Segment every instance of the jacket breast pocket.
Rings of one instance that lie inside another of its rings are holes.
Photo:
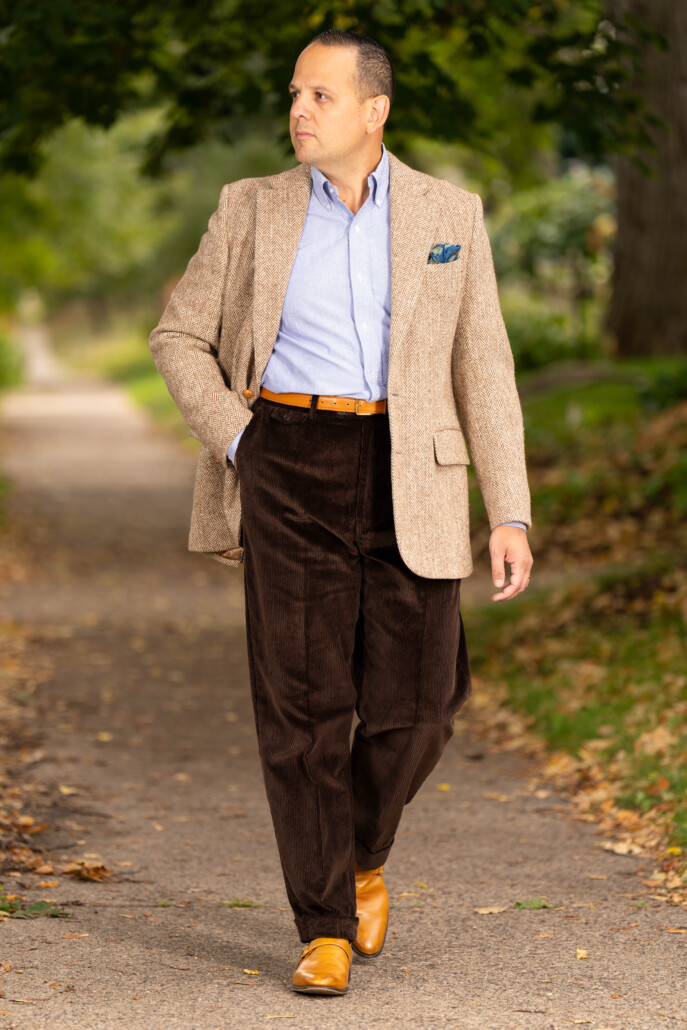
[[[460,428],[452,427],[447,427],[436,430],[433,437],[435,458],[438,464],[444,465],[463,464],[470,464],[470,459],[464,437]]]

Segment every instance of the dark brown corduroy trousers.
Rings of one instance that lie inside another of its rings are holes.
[[[427,579],[412,572],[400,558],[394,531],[390,471],[390,433],[387,413],[363,415],[287,406],[259,397],[235,454],[241,496],[248,659],[260,757],[288,897],[302,942],[321,936],[356,939],[357,929],[354,859],[365,869],[377,868],[387,860],[403,810],[434,767],[453,732],[453,716],[472,693],[468,656],[460,609],[460,579]],[[350,745],[354,712],[360,720]]]

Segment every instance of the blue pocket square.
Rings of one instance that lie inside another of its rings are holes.
[[[429,254],[428,263],[443,263],[457,260],[461,246],[460,244],[437,244],[432,247]]]

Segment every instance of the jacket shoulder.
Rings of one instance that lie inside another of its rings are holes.
[[[247,197],[255,194],[260,188],[274,188],[287,187],[311,179],[310,166],[305,164],[299,164],[294,167],[281,172],[265,176],[248,177],[232,181],[224,185],[223,190],[235,196]]]
[[[392,178],[402,179],[413,188],[422,192],[430,192],[440,201],[463,208],[474,208],[477,202],[477,194],[453,182],[411,167],[389,152],[389,158],[392,169]]]

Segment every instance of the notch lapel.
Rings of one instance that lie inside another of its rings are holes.
[[[390,214],[391,306],[389,352],[389,379],[400,353],[426,273],[429,251],[442,232],[442,211],[430,188],[430,184],[421,173],[416,172],[389,152],[390,172],[389,190]]]
[[[256,223],[254,269],[253,320],[253,336],[256,376],[259,384],[278,333],[286,291],[304,224],[310,198],[311,186],[310,166],[301,164],[258,190],[256,205]]]

